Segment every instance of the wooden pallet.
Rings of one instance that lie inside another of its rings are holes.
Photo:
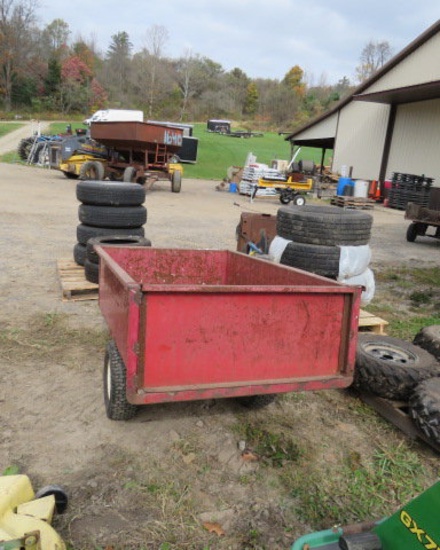
[[[342,196],[335,196],[331,198],[330,204],[349,209],[373,209],[376,202],[372,199],[360,197]]]
[[[359,331],[366,332],[372,332],[376,334],[386,334],[385,329],[389,323],[373,314],[368,312],[361,309],[360,314],[358,328],[359,326]]]
[[[62,291],[62,301],[73,301],[94,300],[98,299],[98,290],[99,286],[86,280],[84,273],[84,268],[76,263],[74,260],[66,259],[61,259],[57,261],[57,268],[60,280]]]
[[[416,425],[410,417],[409,412],[408,403],[400,401],[393,401],[368,394],[360,393],[359,395],[360,399],[370,406],[384,418],[388,420],[408,436],[412,439],[420,439],[422,440],[438,453],[440,453],[440,445],[426,436]]]

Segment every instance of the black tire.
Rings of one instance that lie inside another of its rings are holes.
[[[303,206],[306,204],[306,200],[304,196],[302,195],[295,195],[293,199],[293,204],[297,206]]]
[[[124,169],[123,176],[123,178],[122,178],[124,182],[133,183],[135,182],[136,178],[136,170],[133,166],[129,166]]]
[[[116,232],[118,235],[139,236],[145,236],[145,231],[143,227],[123,228],[116,228],[96,227],[83,224],[77,225],[77,241],[82,244],[86,245],[89,239],[94,238],[100,236],[105,236],[114,235]]]
[[[415,223],[411,223],[408,227],[406,235],[406,238],[408,242],[413,242],[415,241],[418,234]]]
[[[98,206],[81,204],[79,207],[79,220],[84,224],[97,227],[114,228],[127,228],[138,227],[146,223],[147,219],[147,209],[143,206]]]
[[[354,246],[368,244],[371,234],[372,216],[363,212],[352,210],[344,210],[335,206],[304,205],[304,206],[279,207],[277,214],[277,234],[284,238],[298,242],[320,245],[349,245]]]
[[[254,410],[258,410],[263,408],[274,402],[278,396],[275,394],[263,394],[261,395],[243,396],[236,398],[239,403],[244,407],[248,409]]]
[[[440,325],[432,325],[427,327],[422,328],[416,335],[413,341],[413,344],[419,346],[427,351],[436,358],[437,361],[440,361]]]
[[[86,280],[93,283],[98,284],[99,284],[99,263],[94,263],[89,260],[86,257],[84,264],[84,272]]]
[[[112,420],[122,421],[131,419],[137,414],[138,406],[129,403],[126,396],[126,368],[114,341],[110,341],[107,346],[105,357],[103,375],[104,401],[107,417]]]
[[[50,485],[43,487],[37,491],[34,498],[38,499],[53,495],[55,499],[55,507],[57,514],[62,514],[66,511],[68,504],[68,496],[65,490],[61,486],[57,485]]]
[[[433,356],[418,346],[396,338],[374,334],[364,334],[358,335],[354,381],[354,387],[366,393],[372,393],[381,397],[396,400],[407,400],[416,386],[425,379],[440,376],[440,366]]]
[[[336,246],[328,246],[314,245],[292,242],[288,243],[280,259],[281,264],[311,272],[323,276],[334,279],[338,278],[339,272],[340,248]]]
[[[281,191],[279,198],[280,203],[284,205],[288,205],[292,199],[291,194],[288,192]]]
[[[26,161],[28,160],[29,154],[31,150],[34,139],[32,138],[25,138],[20,141],[17,151],[19,156],[21,160]]]
[[[86,258],[86,245],[79,243],[74,244],[73,253],[74,260],[78,265],[83,266]]]
[[[104,167],[101,162],[97,161],[87,161],[81,165],[79,175],[79,180],[103,180],[105,172]]]
[[[173,172],[172,177],[171,189],[173,193],[178,193],[181,191],[181,187],[182,179],[181,171],[177,170]]]
[[[145,192],[143,188],[136,184],[104,181],[96,181],[91,180],[78,182],[76,189],[76,196],[78,200],[84,204],[93,205],[116,206],[135,206],[142,205],[145,200]]]
[[[77,174],[65,171],[62,171],[62,172],[66,178],[71,179],[77,179],[80,177]]]
[[[415,423],[424,434],[431,440],[440,445],[440,378],[436,377],[422,382],[416,387],[410,399],[409,405],[410,415],[413,419]]]
[[[129,235],[119,235],[115,234],[113,235],[96,237],[88,240],[86,248],[87,248],[86,256],[89,261],[93,263],[99,263],[99,257],[94,248],[95,245],[104,245],[106,246],[111,245],[122,246],[126,245],[131,246],[142,246],[151,247],[151,241],[147,238],[139,236]]]

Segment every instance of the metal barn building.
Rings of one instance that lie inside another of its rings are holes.
[[[395,172],[423,175],[434,178],[436,185],[440,186],[440,19],[398,54],[331,111],[286,138],[294,146],[309,146],[333,150],[332,172],[340,172],[342,166],[352,167],[352,178],[385,181]]]

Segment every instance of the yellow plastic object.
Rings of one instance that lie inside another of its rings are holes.
[[[86,155],[82,154],[80,155],[73,155],[64,162],[60,163],[59,168],[62,172],[67,173],[74,175],[79,176],[82,165],[86,162],[91,161],[97,161],[103,164],[104,168],[106,167],[107,161],[101,158],[98,158],[91,155]]]
[[[18,550],[24,547],[28,550],[66,550],[65,544],[49,523],[52,519],[55,507],[55,498],[53,494],[40,499],[34,499],[34,493],[29,479],[26,475],[0,476],[0,548],[7,550]]]

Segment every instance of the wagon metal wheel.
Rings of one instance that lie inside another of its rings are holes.
[[[359,390],[375,394],[381,397],[398,400],[407,400],[416,386],[425,379],[440,376],[440,365],[433,356],[425,350],[413,344],[396,338],[373,334],[359,334],[356,358],[354,384]]]
[[[137,412],[137,406],[128,402],[126,395],[126,367],[113,340],[108,343],[105,356],[103,376],[104,392],[104,401],[107,417],[113,420],[128,420],[134,417]]]
[[[104,168],[102,164],[98,161],[87,161],[80,167],[79,180],[102,180],[104,176]]]
[[[440,378],[432,378],[423,382],[416,387],[410,401],[410,415],[418,426],[427,437],[440,445]]]
[[[181,172],[177,170],[173,172],[172,177],[172,192],[175,193],[179,193],[181,190]]]
[[[267,406],[276,400],[277,394],[263,394],[262,395],[258,395],[244,396],[238,397],[237,400],[241,405],[249,409],[256,410],[263,408]]]

